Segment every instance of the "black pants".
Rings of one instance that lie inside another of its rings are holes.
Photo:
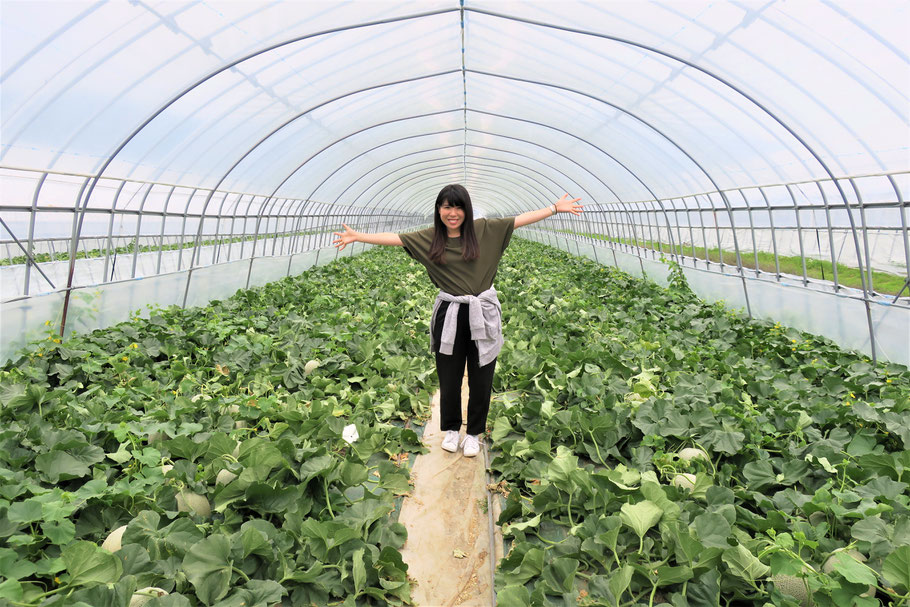
[[[460,305],[458,313],[458,326],[452,354],[447,355],[437,352],[446,312],[450,302],[442,302],[438,311],[433,329],[436,346],[436,365],[440,386],[441,431],[453,430],[459,431],[462,423],[461,388],[467,362],[469,395],[468,408],[467,433],[477,435],[485,432],[491,396],[493,378],[496,363],[495,359],[485,366],[479,366],[477,346],[471,341],[469,319],[469,306],[465,304]]]

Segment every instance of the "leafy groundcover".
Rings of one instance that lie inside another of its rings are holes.
[[[751,605],[859,607],[907,605],[910,588],[910,377],[905,366],[872,364],[865,356],[840,350],[829,341],[766,322],[752,321],[740,314],[694,298],[677,268],[668,290],[549,248],[513,244],[496,281],[503,298],[506,345],[500,357],[496,400],[490,418],[494,472],[504,499],[500,524],[511,547],[496,575],[499,605],[659,605],[690,606]]]
[[[0,369],[0,604],[123,607],[144,603],[145,607],[400,604],[410,601],[410,584],[399,551],[407,535],[394,510],[409,489],[408,456],[423,451],[414,423],[426,419],[434,380],[426,335],[432,290],[419,268],[401,253],[387,252],[343,260],[203,308],[155,310],[146,318],[61,342],[52,334]],[[122,526],[121,548],[115,552],[100,547],[108,535]]]
[[[59,343],[52,334],[0,369],[0,604],[117,607],[144,602],[145,607],[404,604],[410,601],[410,583],[398,550],[406,538],[395,508],[409,488],[408,458],[422,451],[418,434],[435,382],[426,334],[433,292],[423,270],[398,250],[383,248],[200,308],[156,310],[149,317]],[[910,584],[910,522],[907,487],[910,379],[905,368],[878,366],[816,338],[698,302],[677,274],[670,291],[538,244],[515,240],[508,250],[496,282],[504,305],[506,344],[498,364],[496,400],[490,418],[491,448],[504,506],[500,522],[511,547],[496,576],[500,605],[800,605],[780,589],[803,585],[816,605],[902,605]],[[119,551],[100,547],[109,534],[123,526]],[[701,449],[707,458],[682,459],[686,447]],[[850,545],[865,561],[835,550]]]

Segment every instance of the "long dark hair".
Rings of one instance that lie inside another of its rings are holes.
[[[462,185],[452,184],[442,188],[437,197],[434,210],[434,223],[435,231],[429,253],[430,259],[437,264],[445,264],[445,248],[447,236],[447,227],[443,224],[439,212],[440,207],[445,203],[464,209],[464,221],[461,227],[461,234],[460,238],[463,249],[462,257],[466,261],[471,261],[479,257],[479,249],[474,228],[473,210],[469,193]]]

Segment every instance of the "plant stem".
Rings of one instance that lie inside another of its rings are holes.
[[[334,520],[335,516],[332,508],[328,490],[328,483],[327,479],[323,476],[325,495],[326,499],[326,503],[330,514]]]
[[[244,580],[245,581],[249,583],[250,579],[243,571],[236,567],[232,566],[232,570],[240,575]]]
[[[574,521],[572,515],[572,499],[574,494],[574,486],[572,492],[570,492],[567,507],[568,515],[571,528],[575,526]]]

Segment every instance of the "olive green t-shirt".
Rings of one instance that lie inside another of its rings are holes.
[[[435,228],[431,227],[423,230],[399,234],[406,252],[413,258],[425,266],[434,285],[443,291],[457,296],[466,295],[477,295],[491,287],[501,258],[510,240],[514,227],[514,216],[504,218],[483,218],[474,220],[474,227],[479,247],[479,257],[472,261],[465,261],[462,257],[463,252],[460,238],[447,238],[445,253],[446,264],[437,264],[430,260],[429,253]]]

